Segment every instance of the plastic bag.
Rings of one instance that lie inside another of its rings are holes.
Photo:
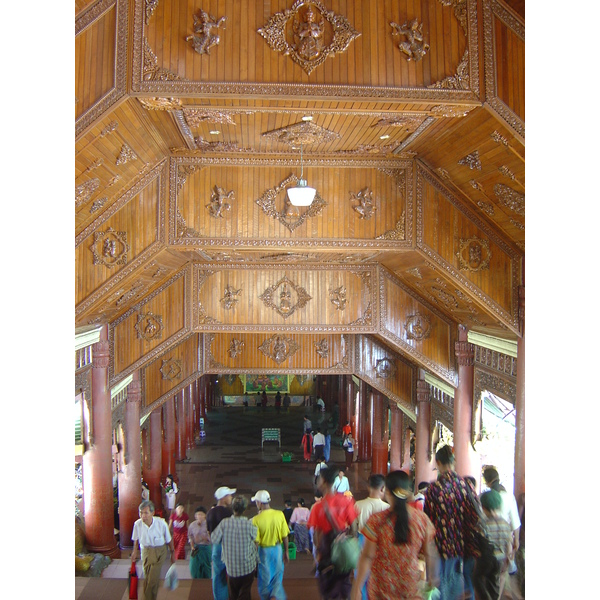
[[[422,580],[419,584],[419,593],[424,600],[440,600],[441,596],[441,593],[438,588],[430,586],[428,582]]]
[[[128,596],[130,600],[137,600],[138,596],[138,578],[135,561],[132,562],[129,574],[129,581],[128,585],[129,591],[129,596]]]
[[[178,587],[179,583],[178,577],[175,564],[172,564],[168,570],[165,577],[164,583],[164,587],[170,591],[174,590]]]
[[[334,540],[331,549],[331,561],[335,568],[336,572],[341,573],[346,573],[351,571],[356,568],[361,551],[358,540],[356,538],[349,536],[345,533],[340,533]]]

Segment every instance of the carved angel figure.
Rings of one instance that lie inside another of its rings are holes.
[[[286,358],[287,350],[285,342],[277,335],[273,348],[273,356],[274,360],[278,363],[282,362]]]
[[[402,35],[406,36],[408,41],[401,42],[398,46],[401,51],[411,60],[417,61],[422,59],[430,48],[429,44],[425,43],[422,31],[423,23],[419,24],[416,18],[411,21],[406,22],[401,26],[394,22],[389,24],[396,30],[394,34]]]
[[[281,292],[280,293],[280,299],[279,310],[283,313],[287,313],[291,310],[292,306],[291,299],[291,294],[286,284],[284,284]]]
[[[295,46],[299,56],[306,60],[312,60],[320,56],[323,49],[323,45],[324,23],[322,18],[318,18],[311,5],[308,6],[304,14],[304,21],[298,20],[299,13],[295,16],[293,25],[294,37]]]
[[[225,295],[220,300],[225,309],[229,309],[233,308],[238,301],[239,300],[236,296],[241,292],[241,289],[235,289],[231,286],[227,284],[225,291]]]
[[[116,242],[114,239],[106,238],[103,244],[103,256],[108,257],[114,258],[116,254]]]
[[[216,21],[214,16],[208,14],[201,8],[198,14],[193,15],[194,23],[194,35],[186,36],[185,41],[192,41],[193,49],[200,54],[209,54],[211,47],[220,43],[220,36],[213,34],[213,30],[220,28],[226,20],[225,15]]]
[[[352,208],[359,213],[360,217],[364,219],[369,219],[373,214],[375,210],[377,210],[373,203],[372,195],[372,191],[366,188],[356,194],[352,194],[355,199],[359,201],[359,205]]]
[[[344,310],[347,302],[346,295],[346,290],[345,286],[341,286],[336,289],[330,291],[330,299],[332,303],[339,310]]]
[[[231,207],[229,203],[225,202],[225,200],[234,199],[234,191],[227,193],[221,188],[215,185],[213,193],[211,197],[211,202],[206,205],[212,217],[223,217],[223,211],[228,211]]]

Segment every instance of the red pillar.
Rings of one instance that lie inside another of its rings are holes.
[[[154,504],[157,511],[163,511],[162,494],[160,484],[162,480],[162,449],[163,445],[162,422],[162,408],[156,408],[151,413],[149,419],[149,427],[146,438],[148,445],[148,451],[144,453],[146,460],[144,467],[144,479],[149,486],[150,494],[150,499]]]
[[[379,391],[373,392],[373,409],[372,450],[371,473],[376,473],[386,475],[388,471],[388,437],[389,433],[388,422],[388,412],[386,399]]]
[[[516,426],[515,443],[514,495],[518,499],[521,494],[525,492],[525,287],[519,287],[519,314],[521,334],[517,341],[517,385],[515,409],[515,422]]]
[[[191,449],[193,446],[193,429],[194,425],[193,414],[193,405],[192,401],[193,397],[192,390],[192,383],[186,387],[186,424],[187,428],[186,439],[186,451]]]
[[[436,477],[431,465],[431,457],[432,453],[430,424],[431,414],[431,406],[428,386],[424,379],[418,379],[416,392],[417,398],[417,414],[415,458],[415,490],[419,483],[425,481],[435,481]]]
[[[124,435],[123,466],[118,478],[119,502],[119,544],[121,548],[133,548],[131,537],[133,526],[138,517],[138,508],[141,501],[141,460],[140,443],[141,439],[140,422],[140,412],[142,389],[141,383],[138,378],[138,373],[136,370],[133,380],[127,388]]]
[[[193,440],[199,433],[199,419],[201,414],[200,405],[200,400],[198,382],[197,378],[192,384],[192,393],[193,415]]]
[[[401,442],[403,446],[403,460],[400,469],[408,473],[414,470],[411,464],[411,440],[412,430],[404,426],[404,421],[409,419],[407,415],[403,414],[402,417],[402,429],[405,434]]]
[[[455,352],[458,364],[458,386],[456,390],[454,401],[454,429],[453,433],[454,443],[455,467],[457,473],[461,476],[471,475],[477,478],[478,468],[474,465],[478,464],[478,458],[471,445],[474,378],[474,345],[468,342],[468,330],[466,326],[459,324],[459,338],[455,345]]]
[[[401,458],[402,436],[403,427],[402,429],[403,414],[396,404],[392,403],[390,406],[391,414],[391,427],[390,434],[391,438],[390,453],[390,471],[393,471],[402,469]]]
[[[168,474],[174,474],[175,468],[175,430],[176,426],[175,417],[175,399],[172,397],[167,400],[163,406],[163,420],[162,427],[163,431],[162,454],[162,479]]]
[[[182,390],[175,396],[176,410],[175,412],[176,416],[176,436],[175,434],[176,444],[175,453],[176,461],[183,461],[186,457],[186,432],[185,425],[186,427],[184,404],[184,391]]]
[[[88,423],[88,444],[83,456],[84,516],[85,514],[86,546],[90,552],[103,554],[113,558],[120,558],[121,554],[114,535],[114,513],[112,467],[112,434],[110,390],[108,384],[109,344],[107,340],[107,325],[101,329],[100,340],[92,346],[92,393],[91,412]]]
[[[354,383],[351,375],[345,375],[343,381],[344,385],[343,390],[347,397],[349,419],[353,435],[356,444],[358,425],[358,419],[355,394],[354,393]]]
[[[367,410],[367,384],[361,380],[359,387],[359,392],[357,404],[357,416],[356,443],[358,455],[357,457],[359,461],[363,461],[369,459],[370,455],[367,449],[367,429],[369,428],[370,420],[370,416]]]

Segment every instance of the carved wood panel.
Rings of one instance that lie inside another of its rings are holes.
[[[109,377],[112,385],[140,366],[149,362],[156,356],[176,344],[190,333],[190,322],[189,313],[185,310],[186,298],[190,292],[190,269],[185,269],[176,274],[114,322],[109,324],[109,341],[111,345],[111,360],[109,366]]]
[[[477,27],[472,23],[476,18],[476,1],[429,2],[425,11],[410,1],[368,3],[352,0],[332,9],[337,20],[346,19],[349,27],[361,34],[332,57],[325,59],[308,74],[305,65],[291,58],[295,53],[302,54],[302,41],[293,42],[293,19],[300,26],[305,23],[306,2],[273,1],[266,11],[252,0],[242,0],[233,6],[224,0],[212,2],[209,13],[217,20],[226,17],[224,26],[212,28],[207,37],[219,37],[207,53],[197,53],[188,38],[193,35],[194,15],[198,13],[198,5],[192,1],[161,0],[146,23],[144,3],[137,1],[134,22],[133,91],[155,91],[157,95],[175,96],[179,93],[250,93],[302,94],[293,84],[321,85],[323,94],[338,95],[329,85],[344,85],[389,88],[407,88],[407,95],[431,97],[471,95],[478,89]],[[394,35],[393,22],[400,24],[416,18],[420,22],[430,50],[422,60],[409,60],[398,47],[405,37]],[[316,52],[328,53],[334,34],[319,4],[315,1],[312,6],[326,30],[313,38]],[[290,21],[278,33],[268,20],[291,9]],[[277,48],[290,43],[288,56],[272,49],[259,31],[276,38]]]
[[[311,265],[305,268],[282,268],[279,264],[263,264],[259,270],[241,265],[195,265],[194,286],[193,321],[195,330],[216,331],[222,330],[237,331],[333,331],[373,331],[376,326],[376,310],[375,267],[359,265],[329,267],[325,265]],[[331,298],[331,292],[345,285],[348,300],[344,310],[339,310]],[[235,301],[229,308],[225,300],[227,285],[236,290]]]

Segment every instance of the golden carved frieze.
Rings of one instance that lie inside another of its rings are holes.
[[[278,220],[292,232],[298,227],[303,224],[306,219],[312,217],[319,215],[327,204],[317,191],[314,199],[311,205],[301,210],[297,207],[292,206],[285,192],[288,187],[297,184],[298,178],[293,174],[283,180],[277,187],[267,189],[263,194],[256,202],[267,215]],[[284,202],[284,207],[281,212],[276,209],[276,200],[283,190],[285,195]]]
[[[354,155],[377,154],[382,154],[384,155],[389,154],[395,150],[397,146],[394,144],[376,145],[378,144],[360,144],[351,149],[341,150],[334,151],[336,155]]]
[[[190,128],[195,128],[206,122],[211,123],[237,126],[233,116],[235,114],[253,115],[256,111],[244,110],[232,111],[220,109],[198,108],[187,108],[183,108],[183,115]]]
[[[143,40],[144,46],[143,50],[142,73],[142,77],[144,81],[159,81],[164,82],[182,80],[182,78],[166,69],[158,67],[158,59],[152,50],[145,36]]]
[[[405,211],[403,211],[400,220],[398,220],[394,228],[377,237],[376,239],[388,240],[401,241],[405,240]]]
[[[87,203],[91,198],[93,194],[97,191],[100,185],[100,180],[97,178],[93,178],[82,183],[75,188],[75,207],[77,208],[82,205]]]
[[[340,138],[341,135],[318,125],[310,121],[302,121],[285,127],[284,127],[262,133],[262,137],[270,139],[293,146],[330,142]]]
[[[458,117],[464,117],[472,110],[477,107],[473,106],[467,106],[445,105],[440,105],[433,107],[429,112],[435,117],[453,118]]]
[[[313,70],[324,62],[328,57],[345,51],[353,40],[361,34],[352,28],[345,17],[328,10],[320,0],[297,0],[291,8],[272,15],[264,27],[258,29],[258,33],[263,36],[272,49],[289,56],[309,75]],[[287,40],[293,40],[292,44]]]
[[[496,184],[494,187],[494,192],[500,203],[516,213],[522,215],[525,213],[525,196],[512,188],[504,184]]]
[[[503,165],[498,168],[498,169],[500,173],[509,179],[513,181],[517,180],[516,179],[515,175],[507,166]]]
[[[328,358],[329,354],[329,346],[328,342],[326,338],[322,338],[319,342],[313,342],[316,351],[319,356],[324,359]]]
[[[367,187],[356,193],[350,192],[353,201],[358,201],[359,204],[352,207],[359,215],[359,218],[369,220],[377,209],[374,203],[372,190]]]
[[[194,143],[197,149],[206,152],[249,152],[253,150],[247,148],[239,147],[237,141],[230,142],[218,141],[207,141],[202,136],[194,137]],[[177,151],[177,149],[173,149],[171,150]],[[189,151],[186,148],[185,151]]]
[[[127,242],[127,232],[123,231],[116,231],[110,227],[105,231],[98,231],[94,232],[94,238],[92,243],[89,248],[92,253],[94,265],[102,265],[111,268],[117,265],[127,265],[127,254],[130,248]]]
[[[182,367],[182,360],[174,358],[169,358],[167,359],[162,359],[162,364],[160,368],[160,372],[163,380],[171,381],[175,379],[181,379],[183,374]]]
[[[230,345],[228,350],[228,354],[230,358],[234,359],[241,354],[245,345],[244,341],[235,338],[231,340]]]
[[[335,289],[329,291],[330,299],[331,303],[335,306],[337,310],[343,311],[345,309],[347,302],[347,292],[346,287],[343,285]]]
[[[457,255],[459,259],[459,269],[475,272],[488,269],[491,257],[491,253],[488,241],[474,237],[467,239],[461,239],[459,243],[459,251]]]
[[[133,151],[129,145],[125,143],[122,146],[119,155],[116,160],[116,165],[118,166],[138,159],[137,154]]]
[[[389,23],[393,30],[392,35],[404,36],[406,40],[399,43],[398,47],[402,53],[406,56],[408,61],[412,60],[417,61],[421,60],[427,53],[430,47],[428,43],[424,41],[423,28],[423,24],[418,22],[416,18],[406,22],[402,26],[394,22]]]
[[[264,355],[270,358],[279,364],[285,361],[292,356],[298,351],[299,346],[293,339],[283,335],[273,335],[262,343],[258,348]]]
[[[144,21],[147,26],[148,24],[157,6],[158,6],[159,0],[145,0],[145,6]]]
[[[146,110],[151,110],[168,111],[181,109],[182,105],[182,101],[180,98],[168,97],[159,97],[145,98],[141,97],[137,99]]]
[[[456,75],[447,77],[442,80],[428,86],[428,88],[437,89],[470,90],[469,63],[469,51],[466,49],[460,62],[457,68]]]
[[[476,169],[482,171],[482,166],[478,150],[475,151],[467,155],[458,161],[458,165],[468,166],[471,170]]]
[[[413,315],[408,316],[404,328],[406,331],[406,336],[408,340],[413,339],[419,341],[427,338],[430,336],[431,328],[431,320],[428,316],[417,313]]]
[[[194,229],[187,226],[187,222],[179,210],[180,209],[176,209],[176,238],[193,238],[202,237],[201,234]]]
[[[291,281],[286,275],[277,282],[266,289],[259,297],[268,307],[272,309],[285,319],[292,315],[295,311],[304,307],[312,298],[305,289]]]
[[[201,166],[194,164],[190,165],[180,164],[177,169],[176,192],[178,194],[184,186],[187,181],[187,178],[198,170]]]
[[[197,14],[193,14],[193,35],[186,36],[185,40],[191,43],[193,50],[199,54],[210,54],[210,48],[220,43],[220,36],[216,34],[218,29],[223,27],[228,17],[224,16],[217,20],[216,18],[200,8]]]
[[[409,133],[414,132],[424,121],[427,117],[427,115],[411,115],[384,116],[380,118],[372,127],[391,127],[400,129]]]
[[[108,201],[108,197],[103,197],[94,201],[92,205],[89,210],[89,213],[92,214],[96,212],[102,208],[106,203]]]
[[[238,297],[242,292],[241,288],[236,290],[233,286],[227,285],[225,289],[224,296],[219,300],[224,309],[229,310],[233,309],[238,302],[240,298]]]
[[[206,206],[211,216],[215,218],[224,218],[224,212],[231,210],[231,205],[225,200],[234,200],[235,196],[234,191],[225,192],[225,190],[219,186],[215,185],[212,192],[210,202]]]
[[[134,326],[137,332],[138,339],[143,339],[146,341],[152,341],[161,338],[163,329],[164,329],[162,315],[155,315],[150,311],[146,313],[138,314],[138,319]]]
[[[509,148],[509,142],[507,138],[503,136],[496,130],[494,130],[490,135],[490,136],[495,142],[505,146],[505,147]]]

